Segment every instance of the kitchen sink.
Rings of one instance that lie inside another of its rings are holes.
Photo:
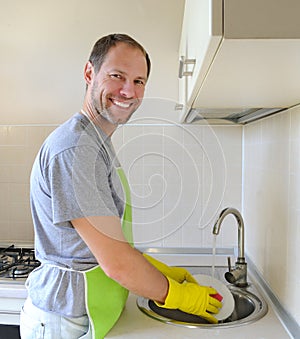
[[[171,310],[158,307],[153,301],[142,297],[137,297],[137,305],[140,310],[148,316],[164,323],[192,328],[208,328],[233,327],[248,324],[258,320],[265,316],[268,310],[268,305],[259,292],[255,285],[250,281],[247,287],[236,287],[232,285],[227,285],[234,298],[235,306],[233,313],[226,319],[218,322],[218,324],[211,324],[199,316],[188,314],[179,310]],[[219,275],[219,279],[224,281],[222,273],[227,268],[219,267],[216,269]],[[207,274],[207,269],[194,268],[191,272],[193,271],[198,273]]]

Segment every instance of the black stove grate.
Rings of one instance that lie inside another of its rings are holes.
[[[20,278],[26,278],[32,270],[40,265],[40,263],[35,257],[34,249],[30,248],[16,247],[14,244],[6,248],[0,248],[0,277],[15,279]]]

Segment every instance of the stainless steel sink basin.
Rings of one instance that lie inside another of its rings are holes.
[[[259,320],[267,313],[268,309],[267,304],[251,281],[248,287],[240,288],[230,285],[228,287],[233,295],[235,302],[235,308],[232,314],[226,319],[216,324],[208,324],[203,318],[185,313],[178,310],[170,310],[158,307],[153,301],[140,297],[137,300],[137,305],[140,310],[147,315],[152,318],[160,321],[169,324],[193,328],[198,328],[233,327],[247,324]],[[218,268],[219,274],[223,271],[223,268]]]

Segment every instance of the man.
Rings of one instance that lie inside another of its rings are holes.
[[[43,264],[30,274],[27,282],[28,296],[21,314],[21,338],[103,338],[118,319],[126,302],[128,291],[154,300],[162,307],[178,309],[204,317],[210,322],[217,322],[212,314],[218,312],[221,303],[209,295],[218,293],[214,289],[198,285],[192,276],[185,269],[169,267],[134,249],[132,242],[130,195],[128,191],[128,184],[116,157],[110,138],[119,124],[125,124],[141,103],[150,70],[150,60],[143,47],[129,36],[122,34],[111,34],[98,40],[84,69],[86,92],[82,110],[58,128],[47,138],[40,151],[33,166],[31,177],[31,205],[35,231],[36,256]]]

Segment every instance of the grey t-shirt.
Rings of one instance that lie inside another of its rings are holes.
[[[99,128],[91,124],[87,118],[81,114],[77,113],[53,132],[46,140],[37,156],[32,169],[30,184],[31,209],[35,231],[35,241],[36,257],[41,261],[42,265],[30,274],[26,284],[28,289],[28,293],[34,305],[46,311],[51,311],[70,317],[78,317],[86,314],[84,298],[84,281],[83,274],[76,272],[89,269],[97,265],[96,259],[71,224],[71,220],[88,216],[117,216],[122,217],[124,209],[124,193],[115,168],[119,166],[111,141]],[[68,269],[63,270],[54,266]]]

